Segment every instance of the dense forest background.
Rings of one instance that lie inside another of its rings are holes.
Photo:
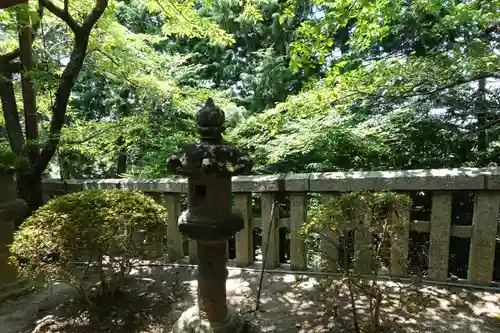
[[[196,137],[193,116],[209,95],[225,110],[228,120],[227,138],[252,154],[257,173],[430,168],[497,165],[500,151],[499,131],[500,79],[500,6],[498,1],[398,0],[371,1],[235,0],[81,0],[61,1],[42,0],[0,11],[0,85],[3,115],[0,125],[1,148],[29,158],[30,164],[24,167],[26,177],[96,178],[115,177],[153,178],[166,176],[165,158]],[[18,33],[24,26],[31,29],[33,53],[32,68],[23,67],[18,48]],[[31,104],[22,99],[24,79],[29,77],[34,94]],[[36,111],[36,123],[25,121],[29,106]],[[36,126],[36,133],[27,133],[29,126]]]

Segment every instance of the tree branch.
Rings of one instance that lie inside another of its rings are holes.
[[[117,129],[125,126],[125,124],[119,123],[118,123],[105,128],[95,130],[91,132],[85,137],[83,139],[71,141],[62,141],[61,144],[68,145],[77,145],[87,143],[92,141],[93,140],[101,140],[100,135],[111,130]]]
[[[53,3],[49,0],[39,0],[39,3],[46,8],[52,13],[59,18],[65,22],[75,34],[79,33],[82,28],[77,22],[69,13],[67,10],[63,9],[60,8]]]
[[[121,67],[120,63],[110,55],[105,52],[105,51],[98,49],[95,50],[95,51],[100,53],[107,58],[116,66],[119,68]],[[132,86],[138,88],[138,85],[130,80],[128,76],[123,72],[125,71],[120,70],[120,74],[123,76],[124,80],[130,84]]]
[[[19,48],[0,56],[0,64],[4,66],[8,66],[8,68],[2,68],[12,73],[16,72],[20,72],[21,69],[20,64],[12,63],[8,63],[20,57],[20,49]],[[38,12],[40,18],[37,24],[33,25],[31,39],[33,43],[36,37],[36,33],[41,25],[43,14],[43,8],[41,7]]]
[[[55,95],[55,100],[52,109],[52,115],[49,132],[49,138],[44,147],[35,165],[35,172],[40,175],[46,168],[57,148],[60,141],[60,134],[63,126],[69,99],[72,90],[76,82],[76,80],[83,66],[88,47],[90,33],[96,22],[102,15],[107,7],[108,0],[98,0],[92,11],[85,17],[83,26],[79,28],[75,34],[74,46],[68,63],[61,77],[60,83]]]
[[[172,1],[169,1],[171,5],[177,13],[181,16],[188,22],[189,22],[189,20],[184,14],[181,10],[178,9]],[[168,12],[162,4],[157,0],[156,1],[156,2],[165,14],[168,16]]]
[[[431,90],[418,91],[413,93],[408,93],[396,97],[400,98],[408,98],[427,95],[433,94],[439,92],[459,86],[465,84],[483,79],[492,78],[500,79],[500,75],[493,73],[486,73],[482,74],[467,78],[459,79],[451,83],[437,87]]]
[[[93,10],[84,19],[82,27],[83,33],[89,35],[92,29],[97,21],[102,15],[106,8],[108,4],[108,0],[97,0],[97,2]]]
[[[5,69],[0,62],[0,75],[6,78],[4,79],[0,79],[0,97],[7,133],[12,151],[18,156],[22,156],[23,152],[23,148],[25,145],[25,139],[22,130],[17,107],[13,83],[12,82],[12,73]]]
[[[21,72],[21,64],[18,62],[10,62],[3,65],[4,67],[3,70],[5,73],[9,73],[12,74]],[[2,65],[0,65],[1,67]],[[1,61],[0,63],[1,64]]]
[[[2,0],[2,3],[0,3],[0,9],[4,9],[21,4],[25,4],[29,1],[27,0]]]
[[[18,47],[17,49],[6,54],[0,56],[0,63],[2,63],[4,64],[9,62],[19,57],[20,55],[20,51]]]

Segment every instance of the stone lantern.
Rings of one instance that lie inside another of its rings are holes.
[[[201,332],[234,333],[244,332],[247,325],[237,311],[228,307],[226,300],[226,281],[228,274],[226,266],[227,256],[226,244],[228,239],[244,227],[244,220],[239,210],[232,207],[232,176],[251,171],[252,165],[250,159],[242,155],[235,146],[223,140],[225,117],[224,113],[209,97],[204,107],[195,115],[201,141],[184,146],[182,156],[173,156],[167,160],[167,169],[174,173],[188,177],[188,210],[181,215],[178,222],[179,230],[197,243],[198,261],[198,297],[197,304],[183,313],[173,328],[173,333]]]

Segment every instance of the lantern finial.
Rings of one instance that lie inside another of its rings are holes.
[[[222,133],[224,133],[225,129],[224,125],[225,121],[225,115],[222,109],[216,106],[212,98],[208,98],[204,106],[197,112],[196,119],[199,133],[202,141],[222,141]]]

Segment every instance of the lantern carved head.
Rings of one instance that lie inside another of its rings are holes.
[[[251,171],[252,165],[250,158],[242,153],[233,145],[223,140],[222,135],[225,130],[225,116],[223,111],[214,104],[213,100],[209,98],[202,109],[197,112],[196,119],[201,141],[185,145],[180,157],[176,155],[171,157],[167,161],[167,168],[170,172],[188,177],[188,210],[181,217],[179,224],[179,230],[194,239],[215,239],[228,238],[243,228],[243,220],[239,211],[232,209],[232,185],[231,180],[232,176]]]

